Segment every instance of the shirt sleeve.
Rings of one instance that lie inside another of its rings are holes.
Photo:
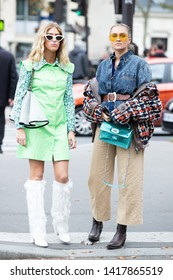
[[[151,70],[149,64],[145,61],[144,60],[138,71],[138,79],[137,88],[139,88],[142,84],[151,82],[152,75]]]
[[[75,105],[72,90],[72,74],[68,73],[67,81],[66,90],[64,98],[64,103],[66,111],[67,121],[67,128],[68,132],[71,131],[75,131]]]
[[[20,114],[22,105],[22,101],[25,94],[27,90],[30,78],[31,72],[28,72],[24,66],[25,65],[21,64],[20,72],[19,74],[19,78],[16,89],[15,93],[14,102],[13,111],[14,121],[17,129],[18,128],[22,128],[24,127],[23,125],[19,125]]]

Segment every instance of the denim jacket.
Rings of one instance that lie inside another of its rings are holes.
[[[130,49],[128,52],[121,56],[119,65],[118,65],[117,69],[114,69],[114,62],[116,58],[114,53],[109,59],[104,60],[100,63],[97,69],[96,77],[98,82],[98,92],[100,95],[109,93],[110,92],[114,92],[122,94],[129,94],[132,96],[135,90],[140,87],[144,83],[151,82],[151,71],[147,62],[143,59],[138,56],[134,55],[134,54]]]

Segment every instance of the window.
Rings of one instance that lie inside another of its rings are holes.
[[[17,0],[17,19],[20,20],[37,20],[39,15],[42,4],[42,1],[32,0]]]
[[[165,64],[150,64],[150,66],[152,73],[152,81],[156,83],[162,83],[163,81],[165,68]]]
[[[171,82],[173,82],[173,64],[171,64]]]
[[[23,18],[24,16],[25,6],[24,3],[25,5],[24,1],[25,0],[17,0],[17,17]]]

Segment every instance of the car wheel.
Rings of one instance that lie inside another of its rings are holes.
[[[75,125],[76,135],[79,136],[91,136],[92,134],[91,123],[87,121],[84,115],[83,110],[83,108],[84,107],[80,106],[75,109]]]

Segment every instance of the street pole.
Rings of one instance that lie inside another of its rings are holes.
[[[88,31],[88,0],[84,0],[83,3],[81,0],[83,9],[84,21],[84,33],[85,33],[83,41],[84,39],[86,46],[86,53],[88,57],[88,34],[89,36]]]
[[[133,38],[133,17],[135,6],[135,0],[121,0],[123,1],[122,4],[122,19],[123,23],[128,25],[129,26],[131,30],[132,36]]]
[[[0,20],[1,18],[1,0],[0,1]],[[1,46],[1,30],[0,32],[0,48]]]
[[[86,53],[88,57],[88,34],[89,36],[88,31],[88,18],[87,11],[87,7],[86,7],[85,22],[85,32],[86,36],[85,34],[86,48]]]

